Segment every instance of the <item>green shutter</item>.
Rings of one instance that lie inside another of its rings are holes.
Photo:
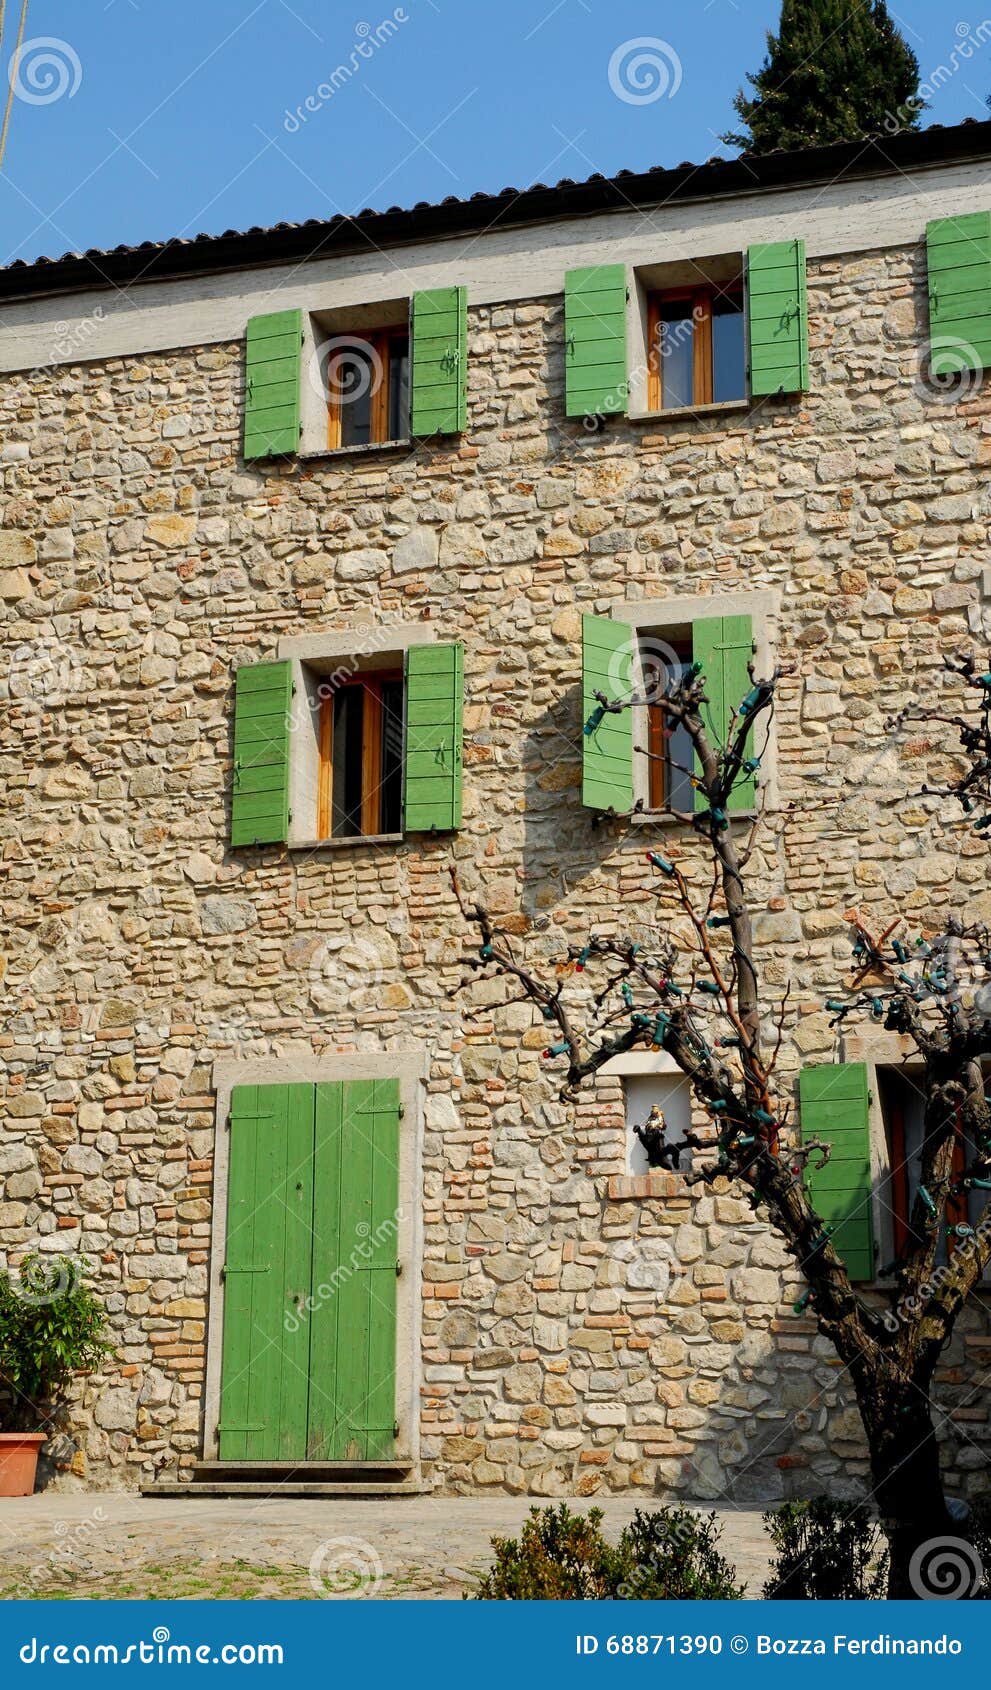
[[[307,1459],[326,1461],[370,1461],[391,1458],[395,1448],[396,1288],[398,1214],[399,1082],[389,1079],[317,1086],[314,1181],[319,1197],[314,1216],[313,1267]]]
[[[633,709],[603,714],[594,694],[601,691],[612,703],[631,698],[633,691],[633,666],[634,632],[627,623],[585,614],[582,623],[583,682],[582,695],[583,755],[582,804],[599,812],[629,813],[633,807]]]
[[[702,667],[708,704],[703,711],[703,721],[712,741],[718,746],[725,745],[730,720],[752,687],[748,666],[753,656],[752,618],[745,615],[701,619],[693,625],[693,658]],[[730,811],[750,811],[756,802],[755,778],[751,775],[736,784],[728,805]],[[705,809],[708,801],[702,791],[696,790],[696,810]],[[752,743],[748,740],[748,754],[755,755]]]
[[[262,459],[274,456],[295,454],[299,450],[300,430],[300,390],[303,319],[300,309],[252,317],[247,324],[246,357],[246,387],[243,452],[246,460]]]
[[[462,286],[416,292],[413,296],[411,318],[411,433],[414,438],[463,433],[467,425],[467,289]]]
[[[747,299],[751,393],[756,396],[807,391],[809,384],[809,366],[805,240],[795,240],[750,247],[747,253]]]
[[[628,406],[627,318],[627,282],[624,264],[570,270],[565,279],[566,415],[574,417],[627,413]]]
[[[991,368],[991,212],[985,211],[928,223],[927,241],[930,311],[930,359],[934,375]]]
[[[463,648],[462,644],[428,645],[410,646],[406,661],[406,733],[404,827],[407,832],[449,831],[461,827],[462,817],[463,712]]]
[[[868,1083],[866,1064],[852,1063],[806,1067],[800,1075],[801,1130],[804,1142],[817,1137],[832,1145],[832,1157],[822,1170],[810,1164],[805,1181],[810,1200],[832,1235],[832,1242],[854,1281],[871,1281],[875,1276]]]
[[[220,1457],[224,1461],[297,1460],[305,1458],[309,1337],[306,1319],[289,1321],[310,1295],[313,1210],[313,1171],[314,1102],[311,1085],[236,1087],[231,1097],[230,1142],[219,1443]]]
[[[292,691],[292,665],[287,661],[240,666],[236,674],[231,844],[235,846],[285,842],[288,838],[289,807],[288,792]]]

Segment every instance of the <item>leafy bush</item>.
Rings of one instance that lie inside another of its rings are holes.
[[[733,1583],[734,1571],[718,1552],[715,1516],[704,1519],[685,1509],[664,1509],[654,1513],[638,1511],[613,1548],[601,1533],[602,1511],[593,1507],[587,1516],[573,1515],[565,1504],[531,1509],[519,1539],[494,1538],[495,1564],[481,1579],[475,1600],[739,1599],[744,1592]]]
[[[76,1373],[96,1368],[113,1347],[106,1338],[105,1312],[93,1292],[82,1283],[82,1266],[73,1258],[42,1256],[36,1253],[26,1257],[17,1271],[0,1274],[0,1393],[6,1401],[0,1411],[0,1423],[5,1431],[42,1431],[67,1395],[69,1383]]]
[[[777,1552],[770,1580],[764,1585],[763,1598],[773,1600],[856,1600],[883,1599],[887,1588],[888,1554],[883,1534],[866,1503],[851,1504],[820,1497],[806,1501],[790,1502],[762,1516]]]

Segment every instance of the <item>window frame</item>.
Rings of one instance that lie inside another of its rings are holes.
[[[410,357],[410,330],[398,324],[381,328],[357,330],[347,336],[351,342],[367,344],[373,363],[377,360],[382,370],[382,378],[371,394],[369,440],[361,443],[343,442],[343,398],[339,391],[335,391],[330,375],[334,357],[344,357],[344,350],[333,355],[327,366],[327,451],[359,451],[372,447],[402,444],[409,436],[410,419],[408,413],[404,433],[402,417],[397,422],[398,433],[393,434],[390,428],[392,373],[396,342],[404,343],[407,363]],[[407,414],[410,406],[408,395]]]
[[[384,709],[383,689],[386,683],[401,683],[403,690],[403,767],[405,763],[406,729],[406,677],[403,668],[364,669],[337,686],[319,689],[317,807],[317,842],[321,844],[389,837],[383,826],[381,800],[382,740]],[[338,699],[343,692],[361,687],[363,695],[362,736],[361,829],[357,834],[333,834],[334,738],[334,715]]]
[[[685,282],[668,287],[648,285],[643,287],[646,321],[646,415],[679,416],[716,405],[746,407],[750,401],[747,348],[747,291],[745,270],[729,281],[704,280],[697,283]],[[688,301],[693,322],[693,393],[689,405],[665,406],[663,388],[663,359],[660,349],[660,332],[663,306]],[[738,300],[743,321],[744,341],[743,389],[739,397],[718,402],[714,397],[715,375],[713,329],[713,304],[718,297]]]
[[[670,746],[665,725],[666,712],[662,700],[646,704],[647,798],[648,811],[652,814],[668,813],[668,800],[671,783],[671,769]],[[692,662],[691,629],[688,639],[672,635],[670,643],[674,655],[682,661]],[[638,661],[642,675],[641,646],[643,640],[650,637],[651,630],[639,630],[637,635]]]
[[[744,615],[751,616],[755,648],[754,661],[759,672],[766,674],[773,672],[780,648],[781,593],[776,589],[761,588],[751,592],[729,592],[719,594],[623,601],[610,607],[609,618],[629,627],[637,654],[643,641],[652,635],[677,643],[686,628],[690,631],[696,622],[711,618]],[[679,812],[649,810],[648,758],[633,750],[634,810],[629,819],[632,826],[684,826]],[[778,734],[777,713],[771,713],[766,747],[762,759],[761,789],[766,805],[772,809],[778,804]],[[647,731],[644,708],[639,706],[634,709],[634,746],[646,744]],[[638,660],[634,680],[638,689],[643,682]],[[742,810],[736,813],[741,821],[754,812]]]

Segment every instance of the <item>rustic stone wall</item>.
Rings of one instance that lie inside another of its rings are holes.
[[[710,418],[610,423],[600,436],[564,420],[562,300],[471,311],[470,424],[464,442],[259,469],[238,462],[243,350],[237,344],[4,377],[0,562],[6,645],[2,739],[5,994],[0,1229],[12,1257],[30,1243],[86,1254],[112,1318],[120,1358],[77,1393],[75,1482],[130,1487],[200,1451],[214,1113],[210,1070],[219,1057],[428,1048],[421,1447],[426,1472],[455,1491],[497,1486],[538,1495],[629,1488],[692,1496],[773,1497],[795,1488],[854,1489],[866,1472],[852,1400],[832,1351],[781,1297],[781,1248],[740,1200],[655,1178],[656,1197],[625,1180],[625,1128],[617,1080],[567,1112],[539,1060],[545,1033],[499,983],[478,982],[458,996],[460,931],[446,872],[453,857],[538,958],[588,931],[648,924],[657,904],[643,850],[662,830],[593,825],[580,806],[579,616],[625,598],[774,588],[781,592],[780,804],[755,861],[765,979],[776,997],[792,981],[779,1078],[787,1097],[801,1062],[837,1054],[822,1004],[848,959],[844,909],[887,915],[894,900],[916,920],[955,902],[988,910],[986,847],[939,828],[926,801],[892,802],[938,768],[943,734],[888,733],[887,720],[930,686],[942,652],[984,636],[991,404],[982,389],[952,402],[919,380],[926,292],[922,247],[811,266],[812,393]],[[309,853],[227,848],[233,670],[243,660],[274,654],[278,636],[422,618],[467,648],[465,827],[457,838]],[[942,1385],[952,1480],[982,1485],[991,1430],[982,1385],[991,1356],[986,1308],[968,1311]],[[692,860],[694,843],[665,828],[666,847]],[[659,1257],[670,1271],[637,1275],[629,1263]]]

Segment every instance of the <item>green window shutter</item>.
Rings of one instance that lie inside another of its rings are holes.
[[[991,366],[991,212],[985,211],[932,222],[927,226],[927,246],[930,306],[930,355],[933,374],[943,375],[965,370],[980,371]]]
[[[625,265],[609,265],[571,270],[565,276],[566,401],[566,415],[574,417],[627,413],[628,406],[627,311],[627,282]]]
[[[730,721],[751,688],[752,683],[747,667],[753,656],[753,638],[752,619],[747,614],[726,617],[701,619],[692,626],[693,659],[702,666],[708,703],[703,712],[704,725],[716,746],[725,744]],[[728,805],[731,812],[752,810],[756,802],[755,778],[751,775],[735,786]],[[706,809],[708,803],[703,792],[695,790],[696,810]],[[748,740],[748,755],[755,752]]]
[[[750,247],[747,253],[747,303],[751,394],[757,396],[803,392],[809,388],[809,363],[805,241],[795,240]]]
[[[310,1337],[305,1317],[296,1323],[286,1317],[310,1296],[313,1213],[314,1094],[312,1085],[237,1087],[232,1093],[222,1356],[220,1459],[227,1461],[306,1459],[307,1383]]]
[[[234,767],[231,828],[231,844],[235,846],[286,842],[288,838],[289,804],[288,794],[292,691],[292,665],[287,661],[243,665],[237,670],[235,692]]]
[[[823,1169],[810,1165],[805,1180],[809,1198],[825,1225],[831,1229],[832,1241],[853,1281],[871,1281],[875,1276],[868,1084],[866,1064],[851,1063],[806,1067],[800,1074],[801,1129],[804,1142],[817,1137],[832,1145],[832,1157]]]
[[[413,296],[411,318],[411,433],[414,438],[463,433],[467,425],[467,289],[462,286],[416,292]]]
[[[325,1461],[371,1461],[391,1458],[395,1449],[397,1241],[400,1098],[398,1079],[386,1079],[317,1085],[314,1184],[319,1196],[314,1215],[313,1270],[307,1458]]]
[[[406,656],[406,729],[404,827],[407,832],[450,831],[462,826],[463,713],[463,645],[459,644],[429,645],[411,645]]]
[[[243,454],[247,461],[297,453],[300,439],[300,392],[303,315],[300,309],[252,317],[248,322],[246,344],[246,387]]]
[[[583,740],[582,806],[601,812],[629,813],[633,807],[633,709],[603,714],[594,694],[601,691],[612,703],[632,697],[634,636],[631,626],[622,622],[585,614],[582,621],[583,685],[582,708]]]

